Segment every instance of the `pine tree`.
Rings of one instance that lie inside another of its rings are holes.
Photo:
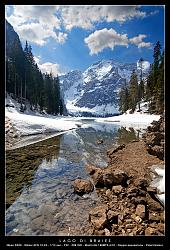
[[[126,81],[125,79],[125,84],[121,89],[119,95],[119,99],[120,97],[119,102],[119,110],[123,112],[123,113],[127,111],[129,108],[129,93],[128,89],[126,85]]]
[[[159,113],[163,113],[164,111],[164,51],[161,56],[160,64],[158,69],[158,73],[157,84],[156,83],[157,88],[156,101],[157,112]]]
[[[129,108],[131,108],[134,113],[134,109],[135,110],[138,100],[138,82],[137,75],[135,71],[136,70],[133,70],[129,83]]]
[[[153,56],[154,60],[150,73],[147,79],[147,99],[149,99],[150,103],[149,107],[149,111],[152,113],[161,113],[164,108],[164,54],[161,55],[161,46],[159,41],[155,44]]]

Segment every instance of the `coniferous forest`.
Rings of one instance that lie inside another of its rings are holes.
[[[143,74],[143,62],[144,62],[143,58],[140,58],[139,63],[139,65],[141,73],[139,79],[138,78],[137,74],[134,69],[131,75],[130,81],[122,87],[120,93],[119,92],[120,102],[120,111],[125,112],[129,109],[133,112],[138,104],[139,112],[140,110],[140,103],[141,101],[145,101],[149,103],[149,107],[148,112],[156,114],[160,114],[164,112],[164,50],[161,54],[161,45],[159,41],[155,45],[153,53],[153,62],[150,66],[150,68],[148,76],[144,79]]]
[[[22,47],[18,36],[13,36],[15,37],[8,36],[9,32],[7,32],[6,43],[7,41],[6,52],[6,91],[12,94],[13,96],[21,105],[20,111],[24,112],[27,107],[27,99],[29,102],[31,110],[45,111],[50,114],[56,115],[59,114],[63,114],[63,105],[60,94],[60,85],[58,77],[53,77],[52,73],[48,74],[42,74],[35,61],[31,45],[26,41],[24,50]],[[9,29],[13,29],[11,25],[7,23]]]

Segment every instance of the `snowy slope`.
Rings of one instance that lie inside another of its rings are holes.
[[[134,69],[137,70],[139,77],[140,75],[140,69],[138,64],[134,63],[127,63],[125,64],[119,63],[113,60],[102,60],[91,65],[88,69],[83,72],[79,71],[72,71],[60,77],[61,89],[63,93],[66,106],[69,113],[75,115],[97,115],[106,116],[110,115],[119,114],[119,108],[118,101],[119,99],[118,94],[122,85],[129,81],[131,74]],[[143,75],[144,77],[148,70],[148,62],[145,62],[143,70]]]
[[[130,114],[130,110],[127,110],[127,112],[121,115],[113,116],[112,117],[100,118],[95,119],[96,122],[105,123],[115,123],[119,125],[121,125],[127,128],[132,127],[136,129],[146,129],[154,120],[157,121],[160,119],[160,115],[148,114],[147,111],[148,107],[148,103],[146,102],[142,102],[141,105],[141,110],[140,112],[136,111],[138,110],[138,104],[133,114]]]
[[[37,113],[34,112],[28,109],[27,109],[25,113],[20,113],[19,108],[20,104],[18,103],[8,95],[5,101],[6,101],[6,105],[9,104],[13,106],[14,107],[6,107],[5,110],[5,116],[7,116],[12,122],[15,128],[19,131],[21,136],[26,135],[31,135],[43,133],[66,131],[72,129],[76,128],[81,125],[81,123],[75,120],[69,120],[67,117],[47,115],[42,115],[37,112]]]

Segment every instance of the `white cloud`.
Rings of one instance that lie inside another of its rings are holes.
[[[63,73],[61,70],[60,65],[56,63],[47,62],[43,63],[39,62],[41,61],[41,57],[39,56],[35,57],[37,56],[34,56],[34,59],[42,73],[48,73],[48,74],[52,73],[54,77],[55,76],[64,74]]]
[[[131,43],[137,46],[139,47],[137,48],[148,47],[149,47],[153,44],[149,42],[143,42],[143,39],[147,37],[145,34],[139,34],[139,35],[128,40],[131,42]]]
[[[131,43],[137,45],[141,42],[142,42],[142,39],[146,38],[146,35],[144,34],[139,34],[139,35],[128,40],[131,42]]]
[[[66,40],[69,32],[72,28],[77,27],[88,30],[95,28],[96,24],[104,22],[111,22],[115,21],[121,23],[134,18],[143,18],[157,13],[158,11],[147,12],[141,11],[140,6],[132,6],[98,5],[90,5],[78,6],[72,5],[68,6],[60,5],[14,5],[10,16],[5,17],[12,25],[22,40],[27,40],[42,46],[47,43],[48,39],[51,38],[55,39],[56,42],[63,44]],[[111,41],[111,34],[117,36],[115,39],[115,45],[117,41],[121,45],[126,44],[126,35],[114,34],[110,30],[110,36],[108,33],[109,41],[109,47],[113,48],[114,46]],[[138,47],[149,47],[149,43],[141,42]],[[6,12],[10,14],[8,6],[6,7]],[[64,33],[62,29],[67,30]],[[91,47],[95,47],[92,44]]]
[[[59,64],[55,64],[50,62],[45,62],[47,63],[40,64],[38,65],[40,69],[43,73],[52,73],[54,77],[55,76],[63,74],[62,73],[60,69],[60,65]]]
[[[56,40],[61,44],[62,44],[66,41],[68,34],[62,32],[58,32]]]
[[[60,10],[63,23],[67,30],[71,30],[74,27],[79,27],[85,29],[89,29],[93,28],[94,23],[97,22],[102,22],[104,21],[109,22],[116,21],[121,23],[133,18],[142,18],[146,16],[146,13],[142,11],[141,12],[137,6],[103,6],[97,5],[99,6],[64,6],[60,7]]]
[[[112,28],[108,30],[109,29],[103,28],[105,29],[95,31],[95,32],[91,34],[86,38],[84,40],[85,42],[88,46],[90,50],[90,54],[97,54],[97,53],[102,51],[104,48],[108,48],[115,49],[113,48],[117,45],[128,46],[128,41],[127,34],[119,34],[113,29]]]
[[[139,42],[138,48],[149,47],[147,48],[151,47],[152,43],[148,42],[141,42],[140,44]]]
[[[46,25],[58,28],[60,27],[60,20],[55,16],[56,10],[59,8],[56,6],[50,6],[44,5],[46,6],[40,5],[13,5],[14,9],[13,16],[12,14],[9,18],[13,23],[14,24],[19,26],[24,23],[30,20],[34,20],[34,22],[38,22],[42,24],[46,24]],[[15,22],[16,20],[17,22],[17,23]]]
[[[103,49],[108,48],[114,49],[114,47],[119,45],[128,47],[129,43],[131,43],[137,46],[139,47],[137,48],[148,47],[149,47],[153,44],[149,42],[143,42],[143,39],[147,37],[145,34],[140,34],[137,36],[129,39],[127,35],[128,34],[121,34],[117,33],[113,28],[109,29],[103,28],[105,29],[95,31],[95,32],[90,34],[89,36],[84,39],[85,43],[87,44],[90,50],[90,54],[93,55],[93,54],[97,54],[103,50]]]
[[[32,6],[16,5],[18,6],[14,6],[14,11],[12,15],[8,17],[7,18],[7,19],[13,26],[16,31],[19,35],[22,40],[27,40],[42,46],[43,45],[47,42],[47,39],[51,37],[55,39],[57,43],[64,43],[67,37],[67,34],[60,32],[55,32],[54,29],[59,31],[61,22],[60,21],[56,16],[55,14],[58,8],[57,6]]]
[[[24,40],[30,41],[39,45],[44,45],[46,43],[46,39],[49,37],[51,37],[55,38],[56,36],[55,32],[52,31],[46,27],[46,30],[44,25],[37,23],[33,23],[29,24],[25,24],[16,28],[16,32],[20,34],[18,35],[23,38],[21,39]]]

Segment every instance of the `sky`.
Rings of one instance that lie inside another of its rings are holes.
[[[32,47],[32,51],[36,62],[42,72],[52,72],[54,76],[63,74],[72,70],[79,70],[84,71],[92,64],[100,60],[105,60],[112,59],[122,63],[127,63],[136,62],[142,57],[145,61],[153,62],[153,50],[156,43],[159,39],[163,50],[164,46],[164,18],[165,6],[161,5],[146,6],[142,5],[122,5],[118,6],[114,5],[48,5],[6,5],[5,17],[19,35],[23,48],[24,48],[26,40]]]

